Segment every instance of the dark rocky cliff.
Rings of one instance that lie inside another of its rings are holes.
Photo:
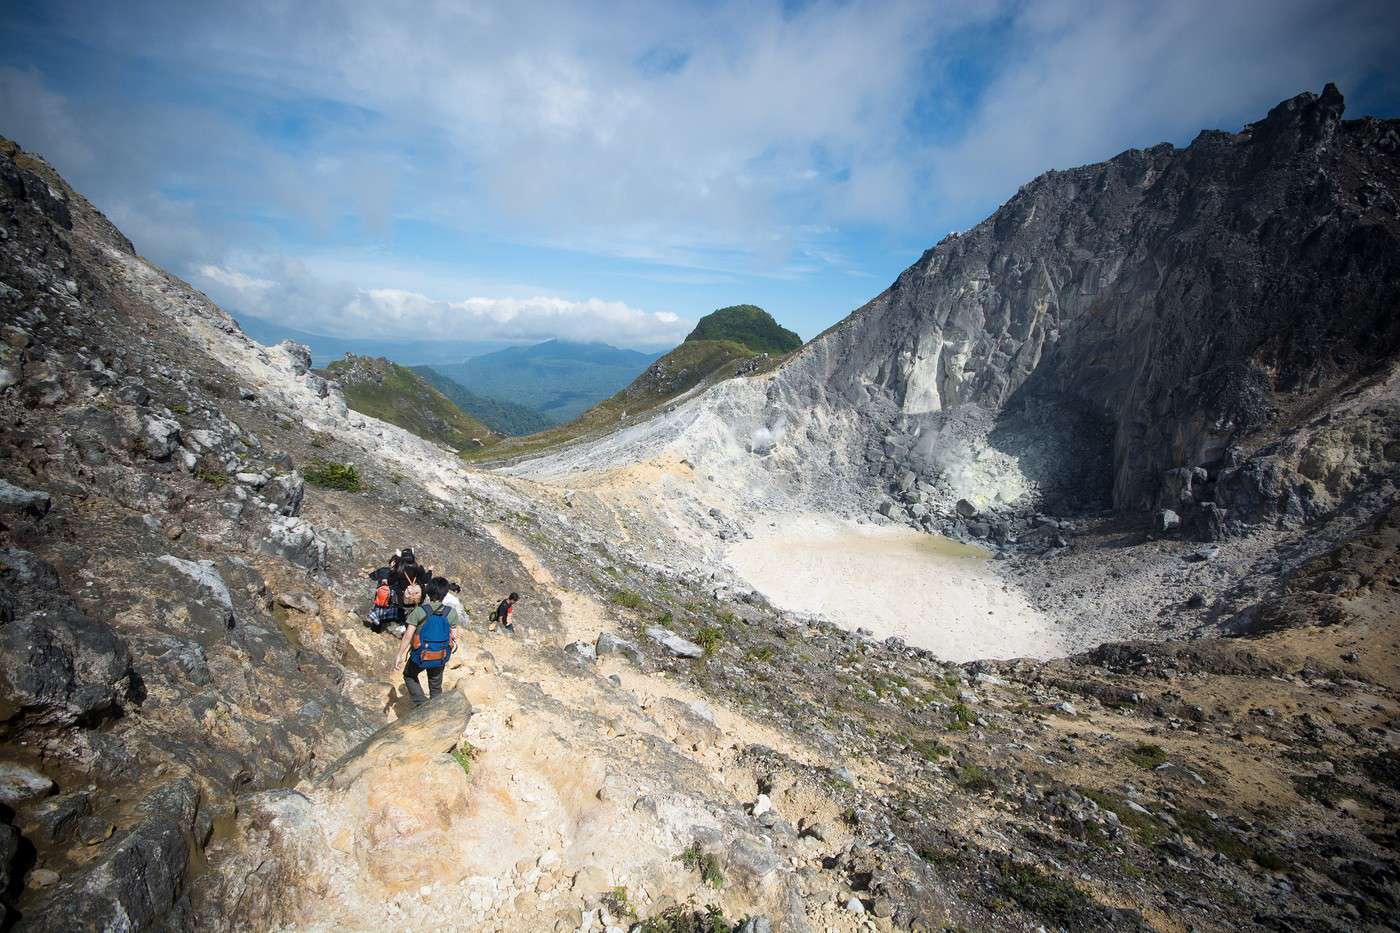
[[[1145,509],[1157,503],[1164,470],[1205,466],[1214,482],[1229,450],[1323,392],[1363,376],[1400,349],[1400,207],[1400,120],[1342,121],[1342,95],[1330,84],[1321,95],[1302,93],[1236,133],[1206,130],[1189,146],[1129,150],[1104,163],[1048,173],[1031,182],[986,221],[928,251],[884,293],[812,343],[824,394],[858,405],[883,404],[914,418],[973,404],[993,410],[1094,413],[1109,424],[1111,501],[1118,508]],[[1289,493],[1237,482],[1240,507]]]

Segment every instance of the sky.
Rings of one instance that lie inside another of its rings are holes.
[[[1348,115],[1400,116],[1400,13],[1392,2],[1297,0],[1070,0],[933,2],[440,2],[0,2],[0,133],[45,157],[133,240],[140,253],[199,287],[229,310],[313,333],[357,337],[532,341],[555,337],[658,350],[679,342],[702,314],[729,304],[756,303],[808,339],[865,303],[948,232],[972,227],[1034,176],[1165,141],[1186,146],[1201,128],[1239,129],[1285,98],[1335,81],[1347,97]]]

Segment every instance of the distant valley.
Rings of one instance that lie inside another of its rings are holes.
[[[471,392],[490,398],[510,401],[538,411],[555,424],[569,421],[628,385],[661,355],[613,347],[602,343],[580,343],[552,340],[537,345],[512,347],[477,356],[456,364],[433,364],[433,368]]]

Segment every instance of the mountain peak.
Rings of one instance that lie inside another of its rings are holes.
[[[797,333],[781,326],[769,313],[756,305],[742,304],[718,309],[701,318],[692,332],[685,338],[686,342],[706,340],[732,341],[757,353],[781,354],[795,350],[803,344]]]

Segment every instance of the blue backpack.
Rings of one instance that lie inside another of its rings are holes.
[[[413,663],[421,669],[432,669],[445,666],[451,654],[451,628],[449,620],[450,607],[442,603],[435,609],[424,603],[425,618],[419,625],[412,639],[410,657]]]

